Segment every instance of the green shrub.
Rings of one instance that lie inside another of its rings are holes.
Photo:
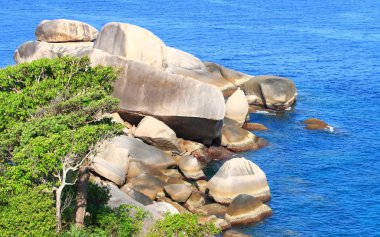
[[[153,226],[148,235],[148,237],[186,237],[184,236],[193,237],[199,237],[212,236],[220,232],[220,230],[216,228],[214,224],[211,223],[201,224],[198,223],[198,216],[194,214],[186,213],[181,214],[167,214],[163,220],[160,220]]]

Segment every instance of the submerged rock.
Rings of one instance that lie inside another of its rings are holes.
[[[226,105],[226,112],[225,116],[228,118],[233,120],[237,122],[240,126],[241,127],[244,123],[246,119],[248,112],[248,110],[249,106],[244,93],[239,87],[228,99]]]
[[[167,56],[166,47],[162,40],[148,30],[135,25],[125,23],[111,22],[104,26],[95,42],[94,48],[102,50],[110,54],[124,57],[129,60],[131,60],[145,64],[162,72],[167,66]]]
[[[95,28],[90,25],[86,23],[74,20],[60,19],[56,19],[54,20],[45,20],[40,23],[36,29],[35,32],[36,39],[39,41],[54,42],[88,42],[93,41],[98,37],[98,32]]]
[[[233,157],[234,153],[227,149],[221,146],[215,147],[217,146],[212,146],[208,148],[207,152],[211,160],[227,160]]]
[[[315,118],[311,118],[307,119],[303,122],[306,124],[305,128],[311,130],[319,130],[328,129],[330,126],[325,122],[319,119]]]
[[[214,176],[208,181],[207,187],[209,190],[209,195],[216,201],[223,204],[229,204],[237,196],[241,194],[248,194],[256,197],[261,201],[265,202],[270,200],[270,192],[265,173],[254,163],[244,158],[234,158],[225,162]]]
[[[138,138],[142,139],[145,142],[149,144],[159,148],[163,150],[169,150],[178,151],[178,145],[177,138],[175,132],[171,129],[164,123],[150,116],[146,116],[138,125],[133,135]]]
[[[233,224],[245,224],[258,222],[272,215],[272,211],[270,207],[264,204],[256,198],[250,195],[244,194],[240,194],[239,196],[235,197],[231,203],[228,208],[225,216],[226,220]]]

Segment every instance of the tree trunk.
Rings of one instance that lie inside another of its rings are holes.
[[[62,190],[61,185],[56,191],[56,223],[57,221],[56,232],[58,233],[60,232],[62,227],[61,214],[61,198]]]
[[[84,221],[86,210],[89,181],[89,175],[90,177],[89,171],[89,167],[87,166],[83,166],[79,168],[77,187],[76,204],[75,225],[79,228],[85,227],[84,226]]]

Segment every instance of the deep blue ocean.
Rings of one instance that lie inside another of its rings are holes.
[[[204,60],[214,61],[227,67],[254,75],[273,74],[291,78],[297,85],[299,96],[295,110],[278,115],[251,114],[251,120],[265,124],[271,130],[257,134],[270,141],[269,146],[257,152],[249,152],[243,155],[258,164],[266,172],[272,195],[271,206],[275,215],[260,223],[239,230],[254,236],[380,236],[380,37],[380,0],[324,0],[318,1],[298,0],[234,1],[213,0],[175,1],[114,1],[87,0],[68,1],[58,0],[51,1],[31,0],[9,1],[0,0],[0,67],[13,64],[13,52],[23,42],[34,39],[34,30],[42,19],[66,18],[85,21],[99,29],[107,22],[116,21],[131,23],[147,28],[160,37],[166,44],[189,52]],[[319,117],[335,127],[335,132],[308,131],[303,128],[302,120],[311,117]]]

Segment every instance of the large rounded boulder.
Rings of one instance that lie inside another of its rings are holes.
[[[241,126],[243,125],[246,119],[248,113],[249,105],[247,101],[246,97],[243,91],[239,88],[228,98],[226,105],[226,112],[225,116],[235,121]]]
[[[207,187],[209,191],[209,195],[216,201],[223,204],[229,204],[237,196],[241,194],[248,194],[253,196],[264,202],[269,201],[270,199],[270,192],[265,173],[254,163],[244,158],[233,158],[223,164],[216,174],[211,178],[207,184]]]
[[[60,19],[56,19],[54,20],[45,20],[40,23],[36,29],[35,32],[36,39],[39,41],[52,42],[88,42],[92,41],[96,39],[98,35],[98,31],[92,26],[86,23],[74,20]]]
[[[146,64],[158,70],[163,71],[167,66],[167,58],[166,47],[162,40],[148,30],[135,25],[124,23],[112,22],[105,25],[102,29],[95,43],[94,48],[99,49],[114,55],[125,57],[126,59],[135,61]]]
[[[272,215],[272,211],[270,207],[264,204],[256,198],[250,195],[245,194],[241,194],[235,197],[227,209],[225,216],[226,220],[233,224],[245,224],[258,222]]]
[[[241,85],[242,90],[244,91],[246,95],[257,98],[252,100],[250,104],[254,104],[261,105],[267,108],[275,110],[284,110],[292,106],[296,99],[297,95],[297,91],[294,82],[287,78],[269,75],[263,76],[256,76],[247,81]]]

